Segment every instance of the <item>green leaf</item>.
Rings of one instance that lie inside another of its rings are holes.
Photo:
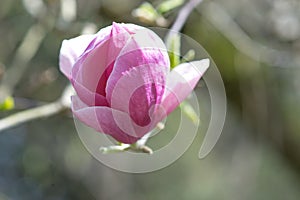
[[[171,34],[167,40],[167,45],[169,52],[168,51],[169,55],[171,68],[172,69],[178,65],[180,64],[180,49],[181,39],[179,34]]]
[[[151,4],[147,2],[143,2],[137,9],[133,10],[132,14],[133,16],[138,18],[142,21],[149,23],[155,23],[156,21],[160,16],[157,12],[155,8]]]
[[[182,60],[181,58],[181,63],[189,62],[190,61],[194,60],[195,56],[195,50],[191,49],[183,56]]]
[[[163,14],[172,10],[182,5],[185,1],[186,0],[168,0],[163,2],[157,6],[157,12],[161,14]]]
[[[186,101],[183,101],[180,105],[180,107],[185,115],[196,125],[198,125],[200,121],[200,119],[193,107]]]
[[[10,110],[14,108],[14,99],[10,96],[8,96],[0,105],[0,110],[4,111],[6,110]]]

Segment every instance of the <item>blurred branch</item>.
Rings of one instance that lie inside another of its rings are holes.
[[[191,0],[187,3],[181,8],[177,17],[171,28],[171,31],[174,32],[180,32],[188,17],[191,13],[196,7],[199,4],[204,0]]]
[[[73,89],[71,85],[70,85],[65,88],[65,89],[61,97],[61,98],[54,102],[45,105],[30,109],[19,112],[7,117],[0,120],[0,131],[7,129],[32,120],[43,117],[48,117],[61,112],[69,108],[70,108],[70,97],[73,93]]]
[[[16,126],[25,122],[30,121],[37,118],[50,116],[59,112],[65,108],[59,101],[57,102],[50,103],[46,105],[44,105],[39,107],[26,110],[12,115],[1,120],[0,121],[0,131]]]
[[[77,5],[76,0],[62,0],[60,1],[61,5],[61,9],[60,16],[64,21],[69,23],[75,20],[76,19],[77,9]]]
[[[278,66],[282,67],[293,66],[300,66],[300,61],[297,55],[295,55],[291,52],[280,50],[274,49],[261,44],[251,39],[242,29],[232,18],[221,6],[214,2],[209,2],[205,7],[197,9],[206,19],[234,45],[236,49],[244,54],[257,61],[265,63],[272,66]]]
[[[15,87],[21,79],[28,66],[30,61],[34,57],[47,34],[50,29],[45,27],[42,24],[38,23],[31,26],[31,27],[26,34],[21,44],[17,50],[12,64],[9,68],[5,70],[1,83],[0,88],[0,103],[4,101],[6,97],[11,96],[13,93]]]
[[[38,24],[35,24],[29,29],[17,51],[12,63],[11,67],[6,70],[3,76],[3,79],[1,83],[0,90],[1,91],[0,98],[0,102],[2,102],[7,96],[11,96],[16,85],[22,77],[23,73],[25,72],[29,62],[33,58],[46,35],[46,33],[45,29]]]
[[[29,0],[23,0],[23,4],[25,8],[30,15],[38,21],[30,27],[24,37],[20,45],[17,49],[14,57],[11,66],[7,68],[3,76],[0,87],[0,103],[4,101],[8,97],[13,95],[14,89],[21,79],[24,73],[29,66],[29,64],[32,59],[36,54],[39,48],[46,36],[49,31],[54,27],[55,17],[51,12],[48,12],[47,8],[44,3],[40,0],[35,1]]]

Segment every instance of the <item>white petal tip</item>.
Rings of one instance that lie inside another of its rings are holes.
[[[195,67],[196,67],[197,70],[202,76],[208,68],[210,64],[210,60],[207,58],[205,59],[204,59],[197,61],[190,62],[190,64],[191,64]]]

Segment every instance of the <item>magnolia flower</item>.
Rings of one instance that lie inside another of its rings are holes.
[[[72,110],[76,118],[97,131],[110,135],[119,142],[130,144],[135,142],[151,130],[180,104],[189,94],[193,89],[209,65],[209,59],[194,62],[181,64],[170,71],[170,64],[167,50],[162,40],[152,31],[143,27],[131,24],[122,24],[114,23],[110,26],[102,29],[97,33],[93,35],[84,35],[68,40],[64,40],[60,52],[60,69],[73,85],[77,95],[72,97]]]

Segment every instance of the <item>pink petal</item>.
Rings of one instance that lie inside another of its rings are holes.
[[[141,137],[134,137],[133,135],[135,132],[132,126],[129,122],[132,121],[129,116],[125,113],[112,109],[108,107],[89,107],[82,102],[77,96],[72,96],[72,110],[74,114],[77,118],[88,126],[96,130],[96,131],[104,133],[110,135],[118,141],[124,143],[128,143],[130,144],[135,142]]]
[[[77,82],[78,81],[72,79],[71,81],[74,88],[78,96],[83,102],[89,106],[108,106],[108,103],[105,97],[96,93],[92,92],[86,88],[81,84]]]
[[[110,36],[103,41],[92,49],[87,53],[80,58],[76,63],[72,71],[72,78],[92,92],[105,96],[105,89],[108,78],[112,70],[113,65],[115,60],[123,47],[126,43],[130,35],[123,27],[119,25],[114,23],[111,29]]]
[[[110,103],[113,89],[120,78],[123,76],[124,72],[128,71],[134,67],[143,66],[147,67],[149,72],[149,76],[153,76],[151,72],[152,68],[161,68],[161,73],[155,78],[159,81],[156,83],[164,85],[165,83],[165,77],[169,70],[169,59],[167,51],[165,46],[162,40],[152,31],[148,29],[142,29],[135,32],[128,41],[126,45],[119,54],[107,83],[106,91],[107,99]]]
[[[111,30],[111,26],[103,28],[99,31],[99,32],[93,35],[82,35],[68,40],[64,40],[61,47],[60,54],[60,69],[69,80],[70,78],[72,69],[75,63],[79,58],[81,56],[84,54],[89,52],[94,46],[95,45],[101,43],[109,34]]]
[[[156,109],[155,105],[159,105],[161,102],[166,82],[166,77],[169,70],[169,59],[165,45],[159,37],[150,30],[145,29],[137,31],[137,33],[132,36],[120,53],[116,61],[110,77],[109,77],[106,89],[106,96],[111,107],[122,111],[128,113],[131,117],[138,125],[143,126],[150,125],[152,122],[151,118]],[[118,98],[122,96],[122,101]],[[148,112],[153,108],[151,113]]]
[[[117,82],[113,90],[112,90],[110,107],[124,112],[129,114],[136,124],[140,126],[151,126],[152,120],[155,116],[157,108],[161,101],[165,86],[165,79],[164,74],[167,73],[162,71],[163,67],[158,67],[153,64],[146,64],[131,69],[123,74],[123,75]]]
[[[74,64],[79,57],[79,56],[83,54],[84,51],[87,47],[94,37],[93,35],[84,35],[68,40],[64,40],[61,47],[59,59],[59,63],[60,69],[67,78],[70,79],[71,73],[72,68]]]
[[[63,41],[62,44],[59,57],[59,61],[60,69],[67,78],[70,79],[72,69],[75,63],[79,58],[82,55],[87,53],[93,49],[103,41],[105,40],[108,35],[109,37],[113,26],[109,26],[104,28],[103,28],[97,33],[93,35],[82,35],[72,39],[66,40]],[[121,26],[125,27],[125,30],[129,33],[134,32],[132,31],[140,29],[144,27],[142,27],[132,24],[121,24]],[[119,24],[113,23],[113,25],[117,25]]]
[[[107,37],[109,38],[116,35],[116,33],[120,33],[125,31],[130,34],[133,34],[136,30],[143,29],[145,28],[134,24],[126,23],[127,24],[121,23],[117,23],[113,22],[112,25],[101,29],[100,30],[99,32],[95,34],[95,37],[89,45],[85,51],[86,52],[88,53],[91,49],[92,50],[101,43],[107,39]],[[114,29],[116,30],[111,30]]]
[[[165,109],[165,112],[168,114],[172,112],[192,91],[201,77],[208,68],[209,66],[209,59],[202,59],[204,60],[190,62],[181,64],[173,69],[167,78],[167,86],[163,99],[162,105]]]

